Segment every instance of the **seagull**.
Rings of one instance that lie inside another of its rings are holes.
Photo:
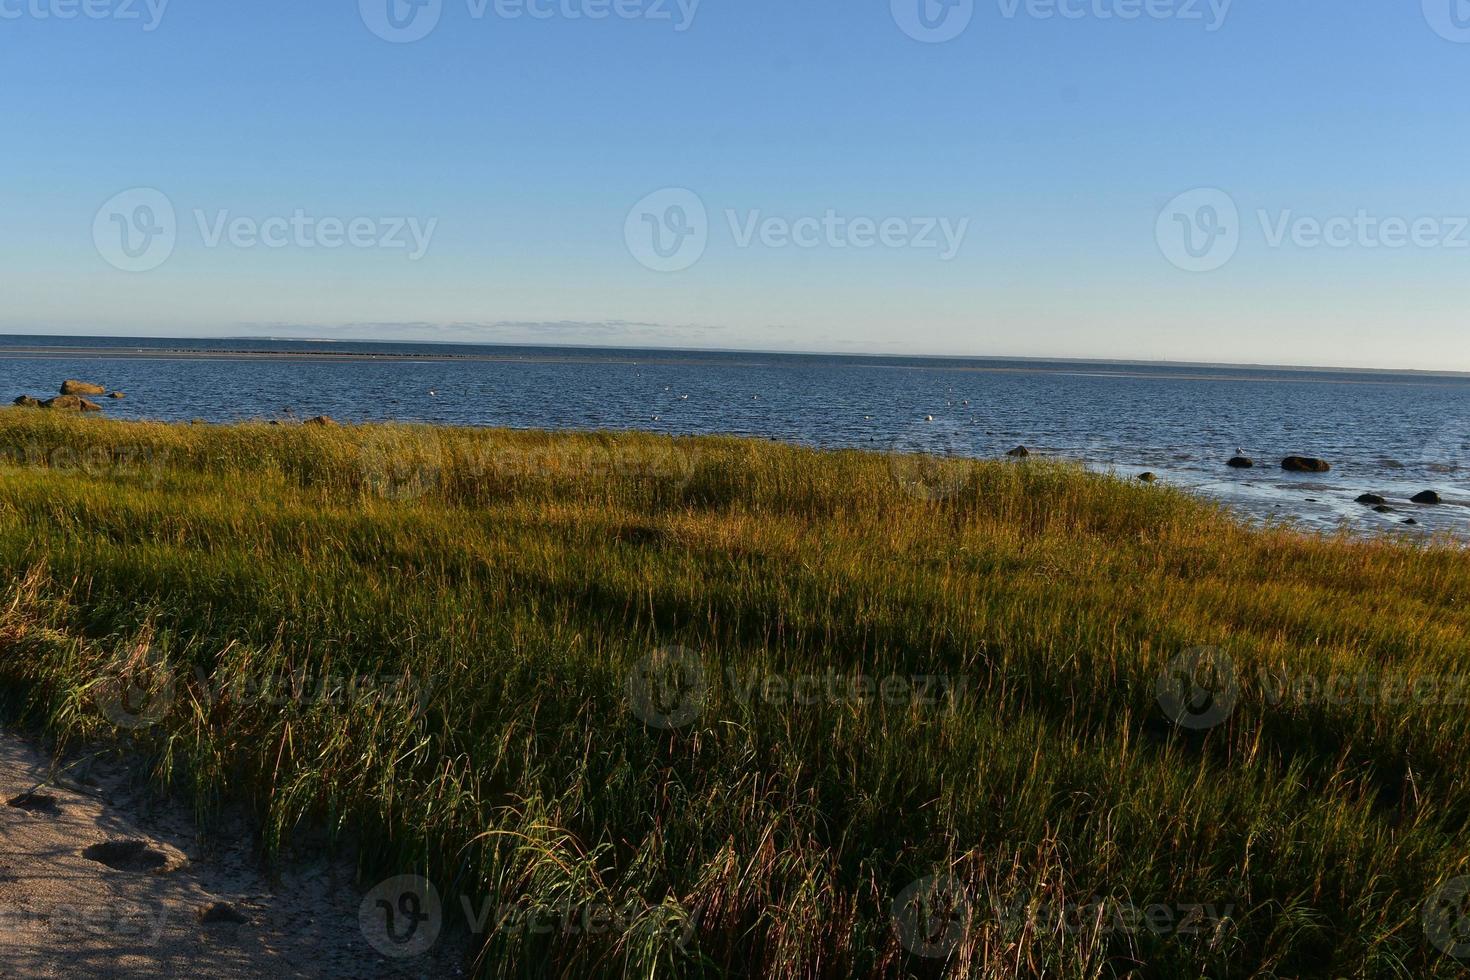
[[[437,397],[437,390],[429,390],[427,394],[431,397]]]

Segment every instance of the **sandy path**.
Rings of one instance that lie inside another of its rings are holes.
[[[262,871],[244,823],[213,835],[208,853],[197,839],[191,814],[179,806],[154,806],[119,766],[85,761],[55,773],[51,760],[32,743],[0,729],[0,977],[192,978],[281,977],[453,977],[463,975],[449,949],[411,961],[388,960],[371,946],[358,922],[362,895],[353,882],[352,869],[338,862],[296,868],[273,883]],[[249,922],[200,922],[201,912],[225,901]],[[83,854],[98,844],[143,841],[140,849]]]

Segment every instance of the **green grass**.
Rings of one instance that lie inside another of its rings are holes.
[[[226,800],[254,805],[276,854],[326,828],[358,845],[364,885],[404,872],[427,875],[457,920],[461,903],[538,909],[537,927],[515,917],[474,940],[482,976],[1457,976],[1464,968],[1426,936],[1422,908],[1447,881],[1470,873],[1470,730],[1463,686],[1437,698],[1367,699],[1351,692],[1363,674],[1449,686],[1470,670],[1470,556],[1457,547],[1246,528],[1218,508],[1181,493],[1038,462],[933,463],[736,440],[493,432],[402,427],[162,426],[0,410],[0,558],[12,578],[0,615],[0,701],[12,716],[73,743],[116,745],[147,761],[161,785],[196,799],[204,819]],[[1210,647],[1236,668],[1239,695],[1224,722],[1205,729],[1174,724],[1160,706],[1159,678],[1184,651]],[[914,880],[943,875],[970,911],[926,948],[894,919],[894,902]],[[675,727],[659,725],[636,686],[654,652],[672,646],[704,671]],[[922,698],[890,681],[889,697],[856,698],[789,686],[802,679],[938,678]],[[119,676],[160,693],[141,720],[114,711]],[[262,686],[286,677],[336,697],[261,698]],[[1303,678],[1354,678],[1345,697],[1312,697]],[[611,923],[556,925],[567,909],[618,909]],[[1169,909],[1185,930],[1126,917],[1150,905]],[[345,678],[377,678],[379,698],[344,696]]]

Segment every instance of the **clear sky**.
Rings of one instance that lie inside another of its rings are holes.
[[[1430,0],[563,0],[0,0],[1,145],[0,332],[191,336],[254,335],[1201,360],[1470,370],[1470,181],[1466,168],[1470,128],[1470,2]]]

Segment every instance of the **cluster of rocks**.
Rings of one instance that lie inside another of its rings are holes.
[[[1324,473],[1331,471],[1331,464],[1325,460],[1318,458],[1292,455],[1284,458],[1281,462],[1281,469],[1291,472]],[[1243,455],[1236,455],[1228,460],[1226,465],[1232,468],[1241,469],[1247,469],[1254,468],[1256,464],[1254,460]]]
[[[1280,465],[1283,471],[1301,473],[1329,473],[1332,468],[1328,461],[1314,457],[1292,455],[1283,458]],[[1378,513],[1392,513],[1394,509],[1385,498],[1378,494],[1366,493],[1357,498],[1356,502],[1370,506]],[[1421,505],[1437,505],[1443,502],[1441,497],[1435,490],[1425,490],[1409,498],[1410,502]],[[1226,461],[1228,467],[1238,469],[1250,469],[1256,466],[1255,460],[1239,453]],[[1018,446],[1005,454],[1017,458],[1027,458],[1032,453],[1024,446]],[[1138,474],[1138,479],[1147,483],[1154,483],[1158,478],[1152,471]],[[1404,524],[1418,524],[1417,520],[1409,517]]]
[[[1376,512],[1382,514],[1395,513],[1395,508],[1389,505],[1387,499],[1378,494],[1370,493],[1365,493],[1356,498],[1356,502],[1370,507]],[[1443,500],[1435,490],[1425,490],[1410,498],[1410,502],[1422,505],[1439,505]],[[1402,522],[1414,526],[1420,522],[1411,517]]]
[[[1331,464],[1325,460],[1313,457],[1289,456],[1282,459],[1281,466],[1284,471],[1307,473],[1324,473],[1331,471]],[[1376,512],[1385,514],[1394,512],[1394,508],[1389,505],[1387,499],[1376,493],[1365,493],[1356,498],[1356,502],[1371,507]],[[1443,500],[1435,490],[1425,490],[1410,498],[1410,502],[1422,505],[1439,505]],[[1233,468],[1246,469],[1254,467],[1254,461],[1242,455],[1238,455],[1228,460],[1226,465]],[[1409,518],[1403,522],[1410,525],[1419,523],[1413,518]]]
[[[15,399],[13,404],[17,406],[79,412],[100,412],[102,407],[84,396],[105,396],[114,400],[125,398],[125,393],[118,391],[109,392],[106,387],[88,382],[69,379],[62,383],[59,395],[44,400],[30,395],[23,395]]]

